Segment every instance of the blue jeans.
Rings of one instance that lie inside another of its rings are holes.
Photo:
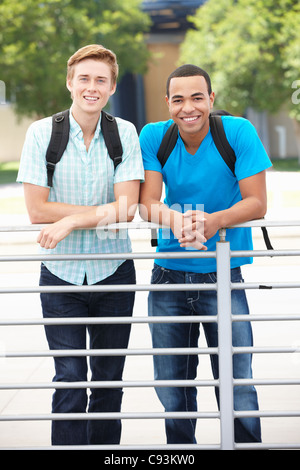
[[[41,293],[41,300],[44,318],[83,317],[118,317],[132,315],[135,292],[76,292],[74,293]],[[124,349],[128,346],[131,324],[116,324],[82,325],[57,325],[45,326],[46,335],[50,349],[86,349],[86,335],[88,329],[91,349],[110,349],[117,348]],[[52,445],[116,444],[120,443],[121,427],[121,420],[88,420],[88,414],[86,420],[68,420],[64,421],[52,420]],[[88,405],[88,412],[120,412],[123,391],[119,388],[92,388],[88,404],[87,389],[56,389],[53,396],[52,413],[85,413]],[[122,380],[125,356],[90,356],[91,381],[118,381]],[[54,357],[56,375],[52,381],[78,382],[87,380],[87,360],[85,356],[73,357]],[[135,284],[135,269],[132,261],[128,260],[121,265],[113,275],[98,283],[107,285],[120,284]],[[42,264],[41,271],[40,286],[71,285],[54,275]]]
[[[158,316],[217,315],[217,295],[215,291],[154,291],[149,293],[149,316]],[[155,323],[150,325],[152,340],[154,348],[194,348],[198,346],[199,330],[199,324],[179,323]],[[192,380],[196,378],[198,359],[198,355],[154,355],[154,364],[155,380]],[[197,406],[196,398],[197,392],[195,387],[157,387],[156,392],[166,411],[197,411]],[[196,283],[216,283],[216,273],[202,274],[171,270],[154,265],[151,282],[155,284]],[[165,424],[168,443],[195,443],[196,420],[178,419],[166,419]],[[235,442],[261,442],[260,422],[259,418],[235,419]],[[258,410],[257,392],[253,386],[235,386],[234,391],[234,404],[235,410]],[[233,341],[233,346],[252,346],[252,330],[249,322],[234,322],[232,327]],[[234,378],[252,378],[252,359],[251,354],[235,354],[233,360],[233,370]],[[249,314],[245,290],[234,290],[232,294],[232,314]],[[218,347],[218,330],[217,323],[203,323],[204,330],[208,347]],[[218,379],[218,355],[211,355],[211,364],[214,378]],[[240,267],[231,270],[232,282],[242,282]],[[215,389],[217,401],[219,388]]]

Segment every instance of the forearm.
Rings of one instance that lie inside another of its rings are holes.
[[[24,194],[26,206],[31,223],[36,224],[43,224],[55,222],[67,216],[75,214],[89,211],[92,207],[81,205],[76,205],[60,202],[56,202],[48,201],[49,195],[49,188],[33,185],[25,182],[24,187]]]
[[[227,227],[252,220],[257,219],[264,217],[266,210],[265,204],[264,204],[258,199],[254,197],[250,197],[240,201],[230,208],[216,213],[216,217],[220,228]]]
[[[42,204],[30,211],[29,210],[30,219],[31,223],[36,224],[44,224],[53,223],[58,221],[65,217],[74,215],[79,214],[87,213],[91,210],[91,206],[80,206],[62,203],[54,202],[47,202]]]
[[[86,211],[75,213],[65,217],[69,222],[73,229],[87,229],[111,224],[121,222],[127,222],[133,219],[136,208],[136,203],[129,206],[125,203],[119,201],[115,201],[101,206],[93,207],[89,207]]]
[[[178,230],[181,230],[183,223],[183,215],[179,212],[171,209],[160,201],[154,199],[150,199],[144,203],[140,203],[139,210],[140,214],[143,219],[157,224],[163,226],[170,227],[176,237],[175,232],[177,232],[178,236]]]
[[[69,235],[73,230],[94,228],[100,225],[108,225],[113,223],[130,221],[133,219],[136,209],[138,197],[138,185],[133,185],[131,193],[129,190],[130,198],[126,195],[118,195],[116,201],[96,207],[91,207],[85,211],[69,215],[54,223],[46,226],[40,233],[37,240],[43,248],[55,248],[58,243]]]
[[[229,227],[252,220],[261,218],[265,215],[266,209],[265,204],[258,199],[254,197],[250,197],[240,201],[233,206],[231,208],[210,214],[205,213],[204,236],[208,239],[215,235],[215,234],[219,229]]]

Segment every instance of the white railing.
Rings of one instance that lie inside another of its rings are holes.
[[[163,348],[155,350],[155,354],[219,354],[219,380],[171,381],[140,380],[116,382],[44,383],[0,383],[0,391],[11,390],[98,387],[109,387],[138,388],[176,386],[194,386],[199,387],[218,386],[220,394],[220,410],[216,412],[171,413],[157,412],[139,412],[101,413],[101,419],[152,419],[179,418],[220,419],[220,445],[159,445],[125,446],[126,450],[141,449],[219,449],[223,450],[265,448],[300,448],[300,430],[298,444],[283,443],[279,444],[235,444],[234,439],[234,419],[238,417],[300,417],[300,410],[290,411],[233,411],[233,388],[237,385],[300,385],[300,378],[270,379],[233,379],[232,368],[232,355],[248,352],[259,354],[291,353],[299,350],[293,345],[282,347],[254,347],[244,348],[232,347],[232,322],[241,321],[261,322],[280,321],[300,321],[300,313],[296,315],[250,315],[246,317],[242,315],[231,315],[231,289],[300,289],[300,282],[297,278],[292,282],[258,282],[238,284],[230,282],[230,258],[248,256],[259,257],[300,257],[300,250],[262,250],[231,252],[229,244],[226,240],[226,229],[221,229],[220,234],[220,241],[215,252],[153,253],[96,254],[90,255],[0,255],[0,262],[17,262],[78,259],[135,259],[212,257],[217,259],[217,268],[218,282],[214,285],[196,284],[156,285],[98,286],[46,286],[28,287],[22,286],[0,287],[0,294],[17,294],[46,292],[51,293],[77,291],[104,291],[133,290],[137,291],[164,290],[216,290],[218,298],[218,315],[214,317],[194,316],[176,319],[168,317],[148,317],[145,303],[145,316],[128,318],[90,318],[62,319],[10,318],[1,318],[0,324],[2,328],[17,326],[60,324],[139,323],[164,322],[218,322],[219,340],[218,348],[205,347],[174,349]],[[65,351],[33,350],[0,352],[0,357],[12,358],[55,357],[66,354],[92,356],[107,355],[146,356],[153,355],[154,351],[150,348],[139,349],[87,350]],[[23,421],[36,421],[72,419],[99,419],[99,413],[80,414],[33,414],[0,415],[0,422]],[[262,220],[239,225],[255,227],[265,226],[272,227],[293,227],[300,226],[300,221],[274,222]],[[22,226],[0,227],[0,232],[15,232],[38,231],[43,226],[35,225]],[[156,225],[143,222],[113,225],[109,228],[154,229]],[[119,449],[123,446],[90,446],[89,448]]]

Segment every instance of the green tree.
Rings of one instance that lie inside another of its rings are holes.
[[[0,0],[0,79],[6,83],[6,93],[15,103],[16,112],[20,115],[35,116],[46,116],[70,106],[70,97],[65,85],[67,59],[79,48],[90,43],[99,43],[112,50],[117,54],[121,77],[125,72],[141,73],[145,72],[148,54],[144,39],[144,33],[148,30],[150,22],[149,17],[140,10],[140,0],[88,0],[84,2],[76,0],[27,0]]]
[[[208,0],[206,4],[198,9],[196,16],[190,19],[194,22],[195,29],[188,32],[181,48],[180,63],[192,62],[206,69],[210,73],[217,98],[216,103],[217,107],[226,109],[236,114],[243,114],[247,108],[251,107],[258,111],[267,111],[271,113],[275,113],[283,108],[287,110],[290,116],[294,120],[299,149],[299,163],[300,159],[300,92],[296,92],[300,87],[300,4],[298,0]]]

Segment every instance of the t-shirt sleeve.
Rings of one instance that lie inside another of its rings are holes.
[[[47,176],[46,161],[45,157],[51,134],[51,121],[45,120],[31,124],[27,131],[21,155],[20,164],[17,178],[17,182],[28,183],[40,186],[47,187]]]
[[[162,172],[162,166],[159,161],[157,157],[157,153],[162,139],[164,134],[157,125],[151,123],[146,125],[142,130],[140,134],[140,141],[141,147],[144,166],[144,170],[148,170]]]
[[[247,119],[239,118],[227,119],[223,119],[224,129],[230,144],[234,150],[236,155],[235,172],[237,179],[240,180],[254,175],[272,166],[271,162],[254,126]]]

